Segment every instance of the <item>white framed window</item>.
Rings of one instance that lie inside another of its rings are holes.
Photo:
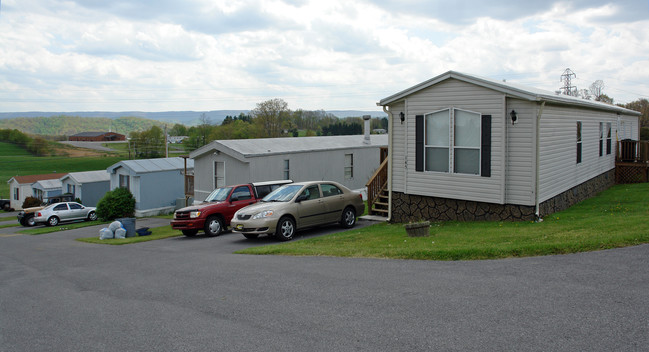
[[[287,159],[284,160],[283,176],[285,180],[289,180],[290,178],[290,161]]]
[[[354,169],[353,171],[354,163],[353,154],[345,154],[345,158],[344,175],[345,179],[352,179],[354,174]]]
[[[454,108],[441,110],[424,115],[425,123],[424,149],[425,153],[425,171],[445,172],[480,175],[481,141],[481,114],[473,112]]]
[[[67,187],[67,193],[72,194],[73,194],[74,196],[75,192],[76,185],[68,184]]]
[[[14,200],[20,200],[20,194],[19,187],[16,187],[12,190],[14,190]]]
[[[599,156],[602,157],[603,155],[603,146],[604,128],[604,124],[605,123],[601,122],[599,124]]]
[[[606,154],[609,155],[611,154],[612,146],[612,125],[610,122],[606,124]]]
[[[119,177],[119,187],[121,188],[125,188],[129,190],[130,190],[130,179],[129,175],[124,175],[120,174]]]
[[[577,120],[576,125],[576,148],[577,146],[576,153],[576,163],[578,164],[582,162],[582,122]]]

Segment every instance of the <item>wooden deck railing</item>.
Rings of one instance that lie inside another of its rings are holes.
[[[649,141],[643,141],[623,140],[618,142],[617,149],[616,162],[642,163],[649,163]]]
[[[617,143],[615,175],[616,183],[644,183],[649,182],[649,141],[644,141],[622,140]]]
[[[387,166],[388,162],[388,158],[385,158],[378,168],[370,178],[370,179],[366,185],[367,189],[367,195],[368,211],[370,211],[374,202],[383,188],[386,186],[388,178],[388,170]]]

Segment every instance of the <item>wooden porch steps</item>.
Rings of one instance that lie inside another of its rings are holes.
[[[388,205],[389,199],[388,194],[387,187],[383,187],[377,196],[375,201],[372,204],[371,209],[367,212],[372,215],[388,216]]]

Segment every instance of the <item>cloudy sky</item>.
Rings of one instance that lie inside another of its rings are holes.
[[[143,111],[253,109],[255,104],[271,98],[283,98],[291,109],[344,109],[377,110],[376,101],[449,70],[453,70],[554,91],[561,87],[560,76],[568,66],[577,74],[572,83],[582,90],[596,80],[604,80],[604,92],[621,104],[649,96],[649,0],[586,0],[563,1],[541,0],[366,0],[275,0],[271,1],[207,0],[0,0],[0,111]]]

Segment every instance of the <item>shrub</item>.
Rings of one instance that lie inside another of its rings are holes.
[[[36,207],[40,206],[42,203],[43,202],[39,199],[35,197],[30,196],[25,199],[22,205],[23,210],[24,209],[27,208]]]
[[[134,217],[135,205],[135,199],[128,189],[120,187],[106,193],[98,203],[96,210],[98,217],[104,221],[109,221],[118,218]]]

